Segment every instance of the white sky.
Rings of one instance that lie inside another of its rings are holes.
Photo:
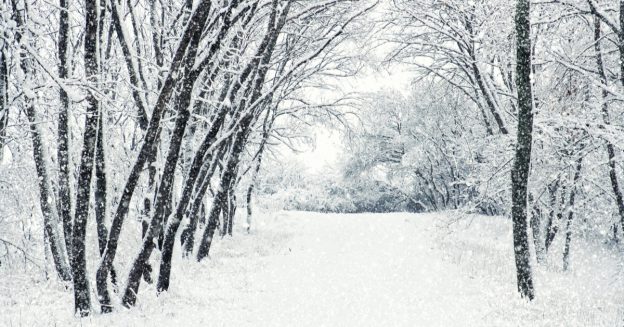
[[[411,88],[410,83],[414,74],[407,65],[375,65],[375,61],[381,61],[391,50],[392,46],[388,44],[377,44],[374,49],[366,54],[369,66],[365,68],[355,77],[337,79],[329,83],[338,87],[340,93],[369,93],[384,90],[395,90],[407,95]],[[343,151],[343,147],[340,132],[331,130],[325,126],[319,124],[313,128],[316,140],[315,145],[308,151],[294,155],[296,160],[300,161],[312,173],[326,172],[330,173],[335,171],[339,158]],[[384,15],[385,6],[390,3],[383,2],[374,11],[371,17],[373,21]],[[356,45],[350,51],[358,52],[363,50]]]
[[[393,67],[388,70],[384,70],[374,71],[370,70],[352,78],[342,79],[336,83],[340,85],[343,92],[359,92],[363,93],[379,91],[384,89],[391,90],[397,90],[403,93],[407,93],[409,89],[411,79],[414,75],[405,67]],[[337,168],[336,164],[343,150],[340,133],[332,130],[325,126],[318,125],[314,127],[315,140],[316,138],[315,146],[311,150],[299,154],[295,154],[295,158],[309,168],[309,173],[332,172]]]

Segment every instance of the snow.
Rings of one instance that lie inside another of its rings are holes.
[[[9,147],[5,145],[0,147],[0,167],[8,167],[13,161],[13,155]]]
[[[624,282],[620,276],[622,255],[603,244],[574,239],[570,273],[561,272],[561,254],[553,249],[548,264],[537,267],[535,272],[536,300],[530,303],[519,298],[516,293],[510,221],[499,217],[467,216],[459,217],[452,214],[363,214],[347,215],[292,212],[280,212],[259,216],[250,236],[237,229],[233,238],[216,239],[210,259],[198,264],[193,261],[183,262],[179,253],[175,253],[171,292],[155,297],[154,286],[142,286],[137,307],[131,310],[120,309],[111,315],[95,315],[81,320],[72,316],[72,294],[56,282],[34,282],[28,274],[18,273],[0,278],[0,325],[13,326],[168,326],[176,322],[179,326],[533,326],[612,326],[620,324],[623,318]],[[556,241],[552,248],[563,247]]]

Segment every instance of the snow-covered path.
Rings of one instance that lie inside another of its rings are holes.
[[[611,326],[620,325],[624,316],[624,280],[621,276],[621,255],[615,251],[588,244],[574,246],[571,272],[563,274],[558,267],[561,257],[553,249],[552,262],[535,270],[537,299],[530,304],[519,298],[516,291],[509,220],[495,217],[471,217],[455,218],[447,214],[377,214],[343,215],[289,212],[264,215],[255,224],[256,228],[250,236],[238,231],[233,238],[216,240],[209,259],[203,262],[183,261],[176,253],[170,293],[155,297],[154,285],[142,285],[137,306],[131,310],[121,309],[110,316],[95,314],[83,321],[72,317],[72,294],[57,284],[37,285],[15,276],[12,283],[0,283],[0,287],[9,289],[0,296],[0,305],[9,311],[0,311],[0,326],[255,326]],[[561,244],[553,243],[553,248],[559,248]]]
[[[402,216],[386,216],[376,215],[362,216],[308,215],[297,218],[298,236],[288,243],[289,254],[271,258],[264,270],[255,275],[253,283],[261,292],[254,293],[251,317],[265,325],[297,326],[429,326],[433,325],[450,326],[464,325],[467,317],[459,314],[465,306],[474,307],[479,292],[471,284],[469,279],[449,270],[433,253],[425,222],[411,221]]]

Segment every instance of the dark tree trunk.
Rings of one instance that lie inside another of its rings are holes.
[[[237,203],[235,191],[236,185],[233,185],[231,189],[230,188],[229,203],[229,213],[228,211],[229,218],[227,228],[227,234],[231,236],[232,236],[233,230],[233,223],[235,216],[237,208]]]
[[[73,232],[72,267],[74,283],[75,312],[81,316],[89,316],[91,309],[90,293],[86,267],[86,228],[89,212],[89,207],[91,184],[96,148],[96,142],[98,126],[99,104],[93,93],[88,92],[87,97],[88,105],[85,120],[85,129],[83,139],[83,146],[77,184],[76,206],[74,218]],[[85,74],[88,82],[93,85],[97,85],[97,76],[99,72],[98,56],[97,52],[98,46],[98,0],[85,0],[85,52],[84,56],[85,64]]]
[[[175,127],[172,135],[168,154],[165,164],[155,203],[154,213],[146,234],[143,239],[143,244],[140,254],[134,262],[129,277],[125,293],[124,291],[123,304],[127,307],[134,306],[140,284],[140,280],[143,275],[144,269],[149,259],[154,248],[154,239],[159,237],[160,233],[166,221],[165,217],[171,205],[172,188],[184,133],[190,116],[190,111],[189,106],[194,83],[197,78],[192,76],[186,76],[183,81]],[[187,60],[188,67],[192,66],[196,52],[200,39],[201,33],[196,33],[189,47]]]
[[[226,194],[226,201],[225,205],[222,209],[223,220],[223,224],[221,232],[222,237],[227,235],[232,236],[233,221],[236,210],[236,200],[234,192],[235,192],[236,182],[237,181],[233,180],[228,187],[228,191]],[[237,176],[236,171],[233,175]]]
[[[481,104],[477,104],[478,107],[482,117],[486,129],[486,133],[489,137],[490,136],[494,135],[493,130],[490,123],[486,113],[485,110]],[[475,93],[477,93],[476,90]]]
[[[181,212],[186,205],[182,206],[178,205],[174,218],[167,227],[161,262],[157,287],[157,291],[159,292],[167,291],[170,283],[171,264],[176,233],[180,225],[183,212]],[[185,245],[190,246],[190,250],[186,251],[188,255],[192,250],[194,233],[197,223],[197,208],[201,207],[202,200],[208,184],[209,184],[212,173],[205,175],[202,185],[198,191],[189,214],[191,221],[192,227],[185,229],[187,239]],[[211,172],[215,171],[209,168]]]
[[[126,307],[134,306],[139,288],[140,284],[140,278],[144,275],[143,271],[149,259],[154,248],[154,239],[158,238],[165,222],[165,218],[167,207],[170,206],[171,196],[171,192],[181,145],[186,124],[190,116],[189,105],[193,82],[186,79],[184,82],[185,86],[182,90],[188,95],[182,95],[189,101],[182,101],[179,108],[175,126],[171,141],[170,146],[156,200],[154,214],[150,223],[146,234],[143,239],[143,244],[140,254],[134,262],[128,280],[126,291],[124,292],[123,303]]]
[[[274,121],[274,117],[270,119],[268,113],[264,121],[263,128],[262,139],[256,156],[255,165],[252,172],[251,180],[246,193],[246,232],[250,233],[253,215],[252,201],[253,193],[255,187],[262,163],[263,154],[270,134],[269,133],[270,130]]]
[[[240,155],[243,151],[247,134],[247,130],[253,117],[248,114],[242,120],[233,142],[232,147],[222,174],[217,193],[214,198],[212,207],[208,219],[209,223],[203,234],[197,255],[197,262],[208,256],[215,230],[211,228],[215,221],[218,221],[219,215],[223,209],[227,207],[227,195],[230,186],[235,177],[235,173],[238,163]]]
[[[608,92],[605,88],[607,87],[607,79],[604,67],[600,42],[602,37],[601,28],[601,22],[599,18],[595,16],[594,21],[594,44],[596,55],[596,62],[600,81],[604,86],[602,90],[602,104],[601,108],[605,125],[611,125],[607,100]],[[608,140],[606,140],[606,148],[609,160],[608,164],[609,172],[609,176],[618,211],[620,218],[620,224],[624,229],[624,197],[619,185],[619,182],[617,174],[615,158],[615,149],[613,144]],[[624,76],[624,66],[622,66],[622,73]],[[620,42],[624,45],[624,37]],[[620,3],[624,5],[624,1]],[[620,15],[624,15],[622,11]],[[622,24],[624,28],[624,21]],[[624,79],[622,83],[624,84]]]
[[[178,114],[176,120],[176,125],[171,139],[169,151],[155,204],[155,211],[140,254],[133,264],[122,302],[127,307],[135,305],[136,297],[140,283],[140,277],[143,267],[151,255],[153,247],[145,243],[151,243],[153,237],[158,237],[161,231],[168,221],[165,210],[171,207],[171,189],[183,139],[190,115],[191,96],[195,82],[203,71],[193,70],[197,48],[201,39],[203,25],[194,36],[187,51],[187,57],[185,65],[185,76],[181,89],[181,93],[178,104]],[[228,9],[223,18],[223,23],[220,29],[218,36],[212,43],[209,51],[210,57],[214,56],[220,48],[225,37],[231,26],[230,16],[234,8],[238,7],[238,0],[234,0],[228,5]],[[171,237],[166,251],[172,251],[175,237],[180,221],[176,219],[173,223],[175,231]],[[163,253],[163,261],[168,261],[170,267],[171,253]],[[205,26],[206,21],[202,22]]]
[[[40,202],[44,223],[44,227],[57,273],[62,280],[69,281],[72,279],[70,266],[67,260],[62,237],[57,228],[60,224],[55,207],[54,207],[47,168],[45,151],[38,125],[33,99],[25,97],[26,116],[28,117],[33,145],[33,154],[37,176],[40,195]],[[17,24],[17,31],[15,39],[16,44],[21,44],[23,35],[22,33],[28,33],[26,26],[27,7],[22,12],[18,11],[13,1],[14,18]],[[31,64],[27,49],[22,46],[19,59],[20,67],[25,75],[29,76],[32,72]]]
[[[60,91],[61,108],[59,112],[58,129],[58,152],[57,152],[59,168],[59,193],[58,202],[59,214],[62,220],[66,246],[69,258],[71,258],[72,240],[71,194],[70,190],[69,151],[69,136],[68,116],[70,104],[68,94],[61,86]],[[59,23],[58,55],[59,59],[59,79],[68,79],[67,52],[69,41],[69,35],[68,0],[60,0]]]
[[[576,186],[580,178],[581,174],[583,157],[579,157],[577,160],[577,164],[575,173],[573,181],[573,185],[570,191],[570,196],[568,204],[568,215],[566,225],[566,234],[564,250],[563,255],[563,270],[567,271],[569,267],[569,257],[572,232],[571,226],[573,221],[576,190]]]
[[[96,185],[94,194],[95,198],[95,214],[100,255],[104,254],[107,241],[108,233],[105,221],[106,221],[107,195],[107,183],[104,144],[103,124],[104,120],[102,110],[100,107],[96,145],[96,155],[95,164]]]
[[[130,51],[130,47],[124,35],[118,10],[116,0],[110,0],[112,24],[113,25],[121,47],[130,79],[131,87],[131,92],[136,105],[138,112],[139,125],[141,129],[146,130],[148,126],[148,119],[144,101],[141,95],[139,85],[139,75],[134,67],[132,55]]]
[[[532,205],[530,224],[531,232],[532,230],[533,242],[536,253],[536,258],[538,263],[542,263],[544,260],[545,254],[542,229],[542,211],[538,203],[530,193],[529,196],[529,201]]]
[[[107,282],[108,275],[116,254],[117,245],[124,219],[128,211],[131,199],[144,166],[154,148],[160,130],[159,128],[161,119],[175,87],[180,77],[180,71],[187,48],[192,36],[201,31],[209,14],[211,6],[211,1],[203,0],[197,7],[185,29],[183,36],[180,40],[167,75],[157,101],[152,112],[152,116],[141,149],[125,185],[123,193],[113,219],[107,243],[106,252],[97,271],[97,286],[102,312],[106,313],[111,312],[111,302]]]
[[[103,131],[104,117],[101,106],[98,121],[98,129],[96,143],[95,166],[95,170],[96,182],[94,194],[95,202],[95,214],[99,251],[100,256],[103,256],[106,248],[108,233],[108,228],[106,227],[107,207],[107,182],[104,145],[104,139],[105,137]],[[114,267],[111,267],[111,281],[113,285],[117,286],[117,276]]]
[[[60,236],[56,227],[60,225],[53,203],[50,188],[49,176],[48,176],[43,145],[40,132],[37,125],[35,110],[33,104],[27,104],[26,112],[30,123],[31,138],[33,145],[33,153],[37,175],[40,197],[40,202],[44,223],[45,233],[47,236],[50,249],[57,273],[63,281],[70,281],[72,278],[70,266],[65,255],[65,251],[64,247],[61,243]]]
[[[493,117],[496,122],[498,127],[501,134],[505,135],[509,133],[501,116],[497,109],[492,97],[483,80],[480,70],[477,65],[476,61],[473,57],[472,69],[475,76],[475,79],[480,90]]]
[[[511,173],[512,189],[512,214],[514,247],[517,277],[518,289],[522,297],[526,297],[531,301],[534,297],[534,290],[530,260],[527,225],[527,190],[531,159],[533,120],[532,112],[531,55],[530,22],[529,18],[530,10],[530,0],[517,0],[515,23],[516,32],[517,52],[516,81],[518,97],[518,117],[517,140],[514,163]]]
[[[468,46],[466,50],[471,60],[471,67],[474,78],[484,100],[496,122],[500,132],[505,135],[508,134],[508,130],[497,108],[497,106],[489,90],[486,85],[479,67],[475,51],[475,45],[474,42]],[[466,28],[470,34],[475,39],[471,20],[467,17],[465,21]],[[491,135],[492,131],[484,111],[482,112],[488,133]]]
[[[199,215],[200,209],[205,210],[203,203],[203,199],[212,178],[217,167],[217,162],[218,158],[222,157],[224,152],[228,148],[224,145],[221,145],[220,151],[216,151],[210,164],[204,168],[197,179],[194,195],[195,197],[191,205],[189,212],[189,223],[182,234],[183,252],[183,256],[189,257],[193,251],[195,234],[199,220],[201,218],[205,219],[205,211]],[[177,210],[181,210],[181,205],[179,205]],[[168,279],[168,277],[163,276],[162,279]],[[165,271],[161,269],[161,273]]]
[[[235,174],[241,152],[243,151],[250,127],[255,117],[254,112],[249,111],[246,105],[246,95],[239,104],[239,112],[243,113],[240,122],[239,128],[233,140],[233,145],[227,163],[224,167],[218,191],[214,198],[213,206],[209,215],[209,226],[205,230],[197,254],[197,260],[199,261],[208,256],[214,232],[210,227],[210,223],[218,218],[221,209],[225,204],[228,187],[235,178]],[[268,69],[268,64],[272,56],[278,36],[284,24],[289,11],[291,2],[288,2],[286,6],[281,13],[278,21],[277,18],[277,1],[274,0],[272,12],[269,21],[269,26],[267,36],[263,41],[263,45],[266,41],[266,49],[260,61],[255,79],[250,87],[249,104],[253,104],[260,98],[262,89]],[[277,21],[277,24],[272,23]]]
[[[558,205],[557,202],[557,194],[559,187],[559,178],[553,185],[549,185],[548,189],[550,198],[550,209],[547,222],[544,230],[546,234],[544,238],[544,250],[546,256],[551,244],[556,234],[556,225],[553,224],[555,219]]]
[[[224,121],[229,108],[222,104],[216,118],[195,155],[183,190],[182,197],[179,202],[173,219],[171,223],[167,228],[165,234],[165,243],[163,246],[163,253],[157,289],[160,292],[168,290],[170,278],[171,261],[176,234],[191,197],[194,187],[197,189],[196,184],[202,167],[204,163],[204,158],[209,149],[214,146],[215,139]],[[229,103],[233,103],[238,91],[261,61],[260,58],[269,44],[270,36],[267,32],[257,52],[258,54],[245,68],[235,83],[230,86],[227,82],[219,98],[219,102],[223,104],[226,99],[230,100]],[[194,235],[197,224],[197,212],[209,183],[210,177],[204,178],[204,182],[202,184],[200,194],[197,194],[190,215],[190,223],[183,233],[185,246],[184,253],[189,254],[193,251]],[[275,15],[273,14],[270,19],[270,23],[275,22]],[[217,165],[212,165],[210,176]],[[215,200],[211,213],[216,210],[214,207],[217,202]],[[218,218],[219,212],[216,212],[215,220]],[[253,9],[249,14],[253,14]]]
[[[620,58],[620,80],[622,85],[624,86],[624,0],[620,0],[619,11],[619,18],[620,24],[618,33],[619,43],[618,45]]]
[[[221,213],[222,207],[219,202],[224,200],[225,196],[225,192],[219,191],[215,196],[212,206],[208,216],[208,224],[205,229],[203,234],[197,256],[197,261],[200,261],[206,257],[208,257],[212,241],[214,237],[215,231],[218,226],[219,214]]]
[[[147,233],[149,227],[149,223],[152,212],[153,199],[155,198],[158,191],[156,184],[157,170],[155,164],[157,159],[158,147],[159,142],[155,142],[154,147],[146,163],[148,167],[148,190],[143,202],[143,207],[141,221],[142,228],[141,239],[144,239]],[[145,263],[143,274],[143,278],[148,284],[152,284],[153,280],[151,276],[152,268],[151,264]]]
[[[255,178],[252,178],[252,181],[249,186],[247,190],[246,197],[247,213],[246,224],[246,233],[250,233],[252,221],[253,212],[252,207],[252,200],[253,192],[255,185]]]
[[[0,47],[0,161],[3,157],[4,151],[4,147],[6,140],[6,131],[8,123],[9,114],[8,97],[8,77],[9,73],[8,68],[8,59],[6,53],[9,51],[3,47]]]

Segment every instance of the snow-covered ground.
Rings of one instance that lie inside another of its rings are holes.
[[[510,223],[503,218],[474,216],[456,217],[451,214],[375,214],[341,215],[294,212],[281,212],[258,218],[256,229],[248,236],[239,231],[234,237],[216,241],[210,259],[201,264],[177,260],[174,264],[171,292],[156,298],[153,286],[142,285],[137,306],[134,310],[120,310],[111,315],[98,315],[80,320],[72,317],[73,295],[55,282],[33,284],[26,274],[1,277],[0,283],[0,325],[16,326],[293,326],[621,326],[624,322],[624,280],[619,252],[600,243],[592,244],[577,239],[573,241],[571,272],[562,272],[560,254],[554,249],[548,264],[535,268],[536,300],[529,304],[516,293]],[[559,248],[562,244],[555,242],[552,247]]]

